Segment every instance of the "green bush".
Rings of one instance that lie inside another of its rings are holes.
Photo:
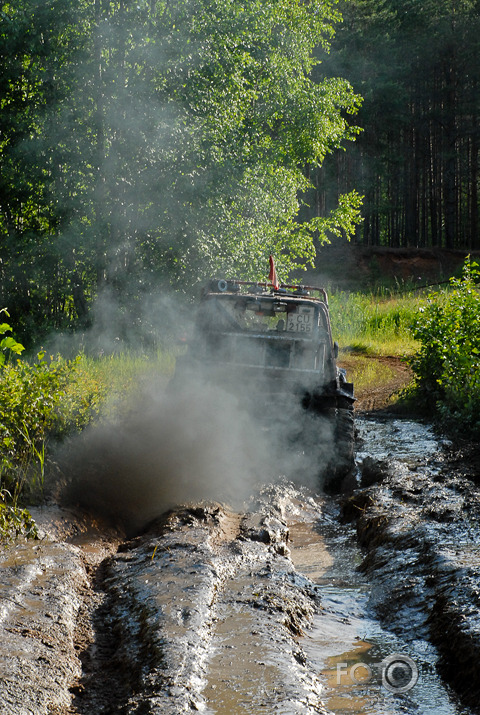
[[[60,357],[46,359],[42,351],[33,364],[22,361],[4,365],[0,377],[0,487],[8,490],[16,498],[20,493],[29,494],[43,491],[47,445],[50,440],[58,441],[73,431],[79,431],[98,414],[106,390],[93,379],[87,378],[79,368],[80,358],[67,361]]]
[[[36,525],[28,510],[19,508],[14,502],[12,495],[4,489],[0,491],[0,542],[5,542],[22,535],[28,538],[38,538]]]
[[[98,415],[106,395],[106,387],[84,370],[81,357],[67,361],[60,357],[46,357],[44,352],[39,352],[34,363],[17,359],[15,363],[7,358],[10,353],[20,354],[23,349],[13,338],[4,338],[0,343],[0,541],[6,541],[21,534],[30,538],[36,536],[35,524],[27,509],[18,506],[23,499],[34,500],[43,497],[45,471],[49,453],[49,443],[61,441],[69,433],[81,430]],[[11,329],[6,323],[0,326],[0,335]]]
[[[462,279],[451,279],[449,290],[430,294],[424,306],[420,308],[413,328],[413,335],[420,343],[420,349],[409,361],[415,376],[415,390],[425,407],[436,411],[442,419],[475,433],[480,433],[480,295],[477,285],[480,279],[479,266],[468,259],[464,265]]]

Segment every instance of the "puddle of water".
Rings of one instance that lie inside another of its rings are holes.
[[[41,546],[30,542],[20,543],[7,550],[7,552],[0,557],[0,565],[2,569],[19,569],[22,567],[28,566],[35,562],[41,552]]]
[[[325,704],[338,715],[354,712],[364,714],[381,715],[403,713],[421,713],[425,715],[459,715],[470,711],[461,708],[437,677],[435,670],[437,655],[433,647],[421,640],[407,643],[381,627],[365,613],[362,618],[352,618],[350,614],[342,615],[342,609],[335,611],[329,607],[327,598],[325,604],[328,611],[315,619],[315,624],[304,646],[308,656],[326,682]],[[389,681],[383,675],[387,659],[395,659],[406,675],[397,681],[393,681],[394,693],[388,690]],[[397,692],[397,688],[414,683],[412,689],[405,693]],[[365,597],[359,592],[357,604],[361,604]],[[337,589],[334,594],[337,603],[341,597]],[[415,668],[418,672],[418,682],[416,678]],[[409,658],[414,662],[413,670]]]
[[[294,562],[296,569],[313,581],[318,583],[322,578],[328,568],[332,566],[333,562],[333,557],[327,549],[321,536],[313,529],[311,523],[300,522],[289,525],[289,545],[292,561]]]
[[[424,461],[439,451],[439,444],[431,427],[422,423],[407,419],[394,419],[382,420],[366,417],[356,417],[356,425],[360,439],[360,447],[356,454],[359,462],[367,456],[371,456],[378,459],[392,458],[409,463],[417,459]]]

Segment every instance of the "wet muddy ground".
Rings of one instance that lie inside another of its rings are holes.
[[[480,644],[480,550],[479,497],[471,455],[459,456],[456,445],[438,440],[429,427],[409,420],[363,416],[358,418],[358,487],[351,495],[327,496],[281,479],[258,489],[240,511],[215,502],[182,505],[159,517],[133,539],[97,523],[92,518],[52,506],[33,511],[42,539],[13,545],[0,553],[0,713],[7,715],[173,714],[194,711],[223,714],[292,713],[342,713],[467,715],[478,711],[480,680],[476,674]]]

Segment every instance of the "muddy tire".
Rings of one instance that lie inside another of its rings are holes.
[[[354,464],[354,441],[355,443],[353,409],[337,409],[335,431],[337,450],[338,466],[339,470],[345,472],[351,470]]]
[[[355,468],[355,435],[353,409],[351,406],[344,408],[339,408],[332,410],[331,419],[333,422],[333,430],[335,442],[335,451],[333,460],[329,465],[325,478],[324,487],[329,493],[342,491],[349,482],[353,481]]]

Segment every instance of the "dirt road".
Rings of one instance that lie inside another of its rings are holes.
[[[3,715],[170,714],[193,711],[224,714],[291,713],[427,713],[458,715],[476,712],[480,686],[476,673],[480,635],[478,616],[480,575],[479,500],[471,454],[461,455],[452,444],[439,442],[428,426],[391,416],[358,416],[358,485],[353,494],[333,498],[290,482],[285,476],[257,488],[240,511],[215,502],[182,505],[159,517],[133,539],[86,516],[53,505],[33,511],[42,535],[40,541],[13,545],[1,553],[0,629],[0,710]]]

